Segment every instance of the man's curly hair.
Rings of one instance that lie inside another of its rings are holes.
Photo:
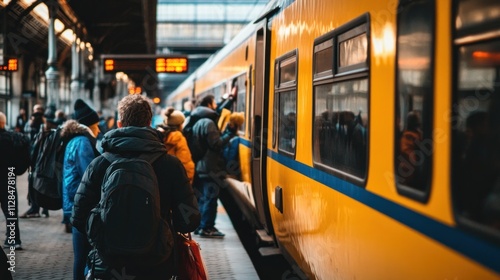
[[[129,126],[146,127],[151,125],[152,117],[152,109],[148,99],[138,94],[131,94],[121,99],[118,105],[118,110],[119,116],[121,123],[123,127]]]

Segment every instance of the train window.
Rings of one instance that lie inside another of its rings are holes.
[[[273,123],[272,140],[272,144],[273,148],[276,148],[276,142],[277,135],[278,121],[279,111],[278,113],[279,107],[279,93],[275,92],[277,91],[275,90],[274,102],[273,115]],[[279,63],[275,63],[275,70],[274,83],[275,89],[279,87],[279,77],[278,79],[279,73]]]
[[[433,145],[432,131],[433,109],[433,82],[434,26],[435,4],[434,0],[424,0],[414,1],[407,0],[400,1],[397,26],[396,100],[395,147],[394,171],[398,193],[421,202],[427,202],[430,192]]]
[[[333,41],[334,40],[330,39],[326,41],[321,43],[320,43],[315,46],[314,61],[314,79],[320,78],[326,76],[333,76],[332,68],[333,70]]]
[[[342,34],[338,36],[339,45],[338,50],[338,73],[347,72],[353,70],[363,70],[367,68],[367,61],[368,53],[367,48],[368,46],[366,30],[366,24],[363,24]]]
[[[273,148],[276,148],[276,143],[277,133],[279,114],[279,93],[275,93],[274,98],[273,118],[273,127],[272,144]]]
[[[279,120],[279,131],[278,136],[279,140],[278,145],[279,150],[291,154],[295,154],[296,140],[296,91],[289,91],[281,92],[279,102],[279,111],[280,115]]]
[[[369,75],[368,68],[368,16],[364,15],[341,27],[315,40],[313,68],[314,103],[313,138],[313,152],[314,166],[362,186],[367,170],[368,110]]]
[[[246,74],[243,74],[233,79],[232,84],[232,88],[236,87],[237,88],[236,93],[236,106],[235,110],[239,112],[244,112],[245,110],[246,96]]]
[[[217,103],[223,101],[223,97],[227,92],[227,86],[225,82],[223,82],[223,83],[217,86],[213,89],[213,94]]]
[[[457,36],[454,40],[454,77],[452,133],[452,185],[454,209],[458,224],[472,230],[487,235],[500,242],[500,95],[500,35],[490,31],[493,26],[499,27],[500,21],[500,13],[492,13],[492,11],[500,11],[500,3],[496,1],[487,1],[483,0],[474,2],[477,6],[475,15],[480,17],[486,10],[478,7],[486,7],[490,16],[495,15],[496,24],[491,24],[492,18],[484,22],[475,22],[473,15],[469,14],[475,8],[470,5],[472,1],[458,1],[457,21],[463,25],[457,25]],[[463,28],[465,23],[466,27],[474,23],[477,23],[474,29]]]
[[[290,58],[285,60],[280,63],[280,82],[279,87],[283,87],[295,82],[296,78],[296,57],[292,57]]]
[[[500,14],[500,6],[498,5],[498,1],[492,0],[462,0],[458,1],[458,5],[457,16],[455,22],[456,27],[458,31],[464,31],[475,26],[482,26],[483,31],[486,31],[486,29],[497,29],[498,25],[498,21]]]
[[[245,73],[233,79],[231,83],[231,91],[235,91],[236,97],[235,112],[241,112],[245,114],[246,108],[245,106],[246,102],[246,73]],[[239,128],[239,130],[244,132],[245,130],[245,126],[246,120]]]
[[[277,143],[279,152],[289,156],[294,156],[296,147],[296,128],[297,118],[296,114],[297,100],[296,78],[297,72],[297,58],[296,51],[293,51],[276,60],[275,77],[279,77],[275,87],[275,97],[274,104],[275,111],[273,115],[274,130],[273,131],[273,147],[276,139],[274,136],[277,132]]]

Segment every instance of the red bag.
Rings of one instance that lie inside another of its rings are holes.
[[[178,255],[178,280],[207,280],[208,276],[205,265],[202,258],[199,245],[196,241],[192,239],[190,233],[186,234],[182,234],[178,233],[176,239],[176,244]]]

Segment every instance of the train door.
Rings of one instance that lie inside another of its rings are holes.
[[[251,115],[252,117],[251,131],[252,139],[252,178],[253,192],[258,218],[260,223],[269,234],[273,233],[269,212],[266,179],[266,170],[267,132],[268,101],[269,67],[267,62],[269,57],[269,31],[267,27],[267,18],[261,22],[261,27],[257,29],[256,38],[255,59],[254,86],[253,103]]]

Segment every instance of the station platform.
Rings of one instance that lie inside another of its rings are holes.
[[[62,210],[57,211],[49,211],[49,218],[42,218],[19,219],[21,240],[23,250],[15,250],[15,270],[12,274],[14,280],[72,280],[73,258],[72,235],[64,232],[64,227],[61,223],[62,217]],[[248,280],[259,279],[254,267],[221,203],[219,204],[216,227],[227,236],[221,239],[203,238],[196,235],[191,235],[200,245],[201,251],[211,280],[228,279]],[[23,214],[29,207],[27,203],[28,177],[26,173],[17,177],[18,203],[18,211],[19,215]],[[2,212],[0,216],[0,240],[3,244],[5,233],[5,218]],[[4,248],[5,253],[9,252]]]

